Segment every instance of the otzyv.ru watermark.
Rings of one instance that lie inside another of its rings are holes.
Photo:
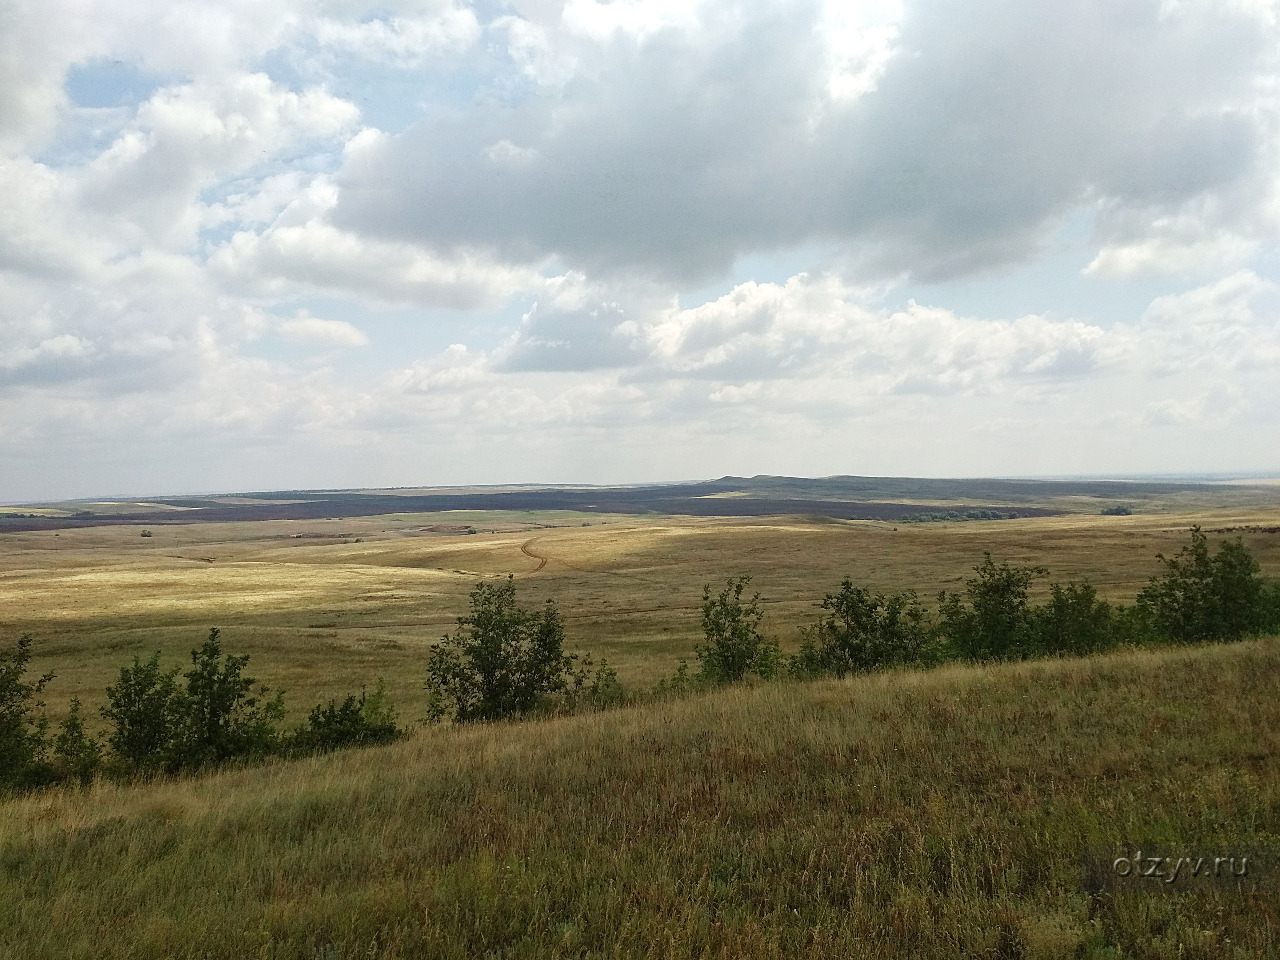
[[[1128,847],[1086,848],[1082,853],[1082,884],[1087,892],[1126,892],[1137,891],[1157,892],[1210,889],[1244,893],[1280,890],[1280,855],[1276,850],[1253,847],[1204,847],[1149,846],[1145,848]]]

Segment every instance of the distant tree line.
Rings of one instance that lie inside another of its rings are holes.
[[[702,643],[696,647],[697,670],[682,661],[676,673],[647,694],[625,692],[608,663],[564,653],[564,622],[552,600],[532,611],[517,604],[514,579],[477,585],[456,630],[431,647],[426,663],[427,721],[482,722],[591,709],[754,677],[806,679],[957,661],[979,662],[1096,653],[1121,646],[1228,641],[1280,631],[1280,583],[1267,583],[1241,539],[1222,543],[1214,553],[1198,525],[1176,556],[1157,555],[1161,568],[1130,605],[1108,603],[1088,580],[1052,583],[1043,602],[1031,602],[1032,586],[1049,574],[1042,567],[998,563],[986,553],[961,593],[941,592],[932,615],[912,590],[884,594],[846,579],[820,602],[821,616],[802,631],[801,649],[784,658],[777,640],[764,634],[761,600],[746,575],[728,581],[720,591],[704,585],[701,608]],[[159,653],[121,668],[99,713],[110,726],[103,743],[87,733],[78,700],[53,735],[40,696],[53,676],[26,679],[32,639],[24,635],[11,652],[0,652],[0,789],[21,789],[61,782],[86,783],[99,776],[130,777],[181,773],[235,762],[389,742],[405,736],[380,680],[375,690],[314,706],[305,724],[282,732],[283,699],[244,674],[249,656],[223,655],[217,628],[192,655],[189,670],[161,669]]]

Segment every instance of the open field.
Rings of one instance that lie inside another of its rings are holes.
[[[1280,953],[1280,896],[1207,891],[1092,898],[1081,891],[1078,857],[1083,845],[1280,846],[1280,641],[1116,654],[1087,659],[893,673],[850,680],[741,687],[638,708],[519,724],[426,730],[397,745],[163,783],[53,791],[0,805],[0,958],[88,958],[625,957],[1204,958],[1264,958]]]
[[[986,549],[999,559],[1045,565],[1055,580],[1089,577],[1109,599],[1129,601],[1157,569],[1156,552],[1177,552],[1191,523],[1241,536],[1269,576],[1280,576],[1280,492],[1202,487],[1192,493],[1178,490],[1143,514],[1102,517],[1096,512],[993,521],[909,524],[810,517],[625,516],[565,511],[458,511],[349,518],[92,526],[0,533],[0,641],[8,643],[26,631],[36,636],[34,667],[59,674],[46,697],[56,719],[72,696],[94,706],[122,663],[158,649],[173,663],[181,662],[212,625],[222,627],[226,650],[251,654],[251,674],[285,690],[292,716],[302,716],[312,703],[387,677],[393,699],[408,719],[422,715],[425,647],[452,628],[478,578],[515,574],[523,603],[555,599],[566,616],[568,647],[610,660],[625,683],[648,685],[671,673],[697,642],[701,585],[748,572],[767,602],[766,627],[793,648],[798,628],[815,618],[815,604],[846,575],[885,590],[911,587],[931,601],[940,589],[957,589]]]
[[[749,685],[599,713],[513,724],[417,729],[405,743],[161,782],[54,790],[0,802],[0,959],[54,957],[723,957],[1260,958],[1280,954],[1280,896],[1218,892],[1090,897],[1079,885],[1079,852],[1084,845],[1280,846],[1280,639],[1223,646],[1119,652],[1088,659],[886,673],[844,681]],[[611,660],[626,685],[650,687],[694,652],[702,585],[749,573],[766,601],[766,626],[789,650],[843,575],[880,589],[957,590],[983,555],[1047,567],[1056,581],[1088,577],[1109,600],[1130,601],[1197,522],[1216,540],[1240,535],[1269,577],[1280,576],[1280,490],[1199,487],[1152,492],[1132,516],[1100,516],[1098,501],[1019,500],[1032,517],[958,522],[851,521],[812,510],[794,516],[705,516],[583,510],[468,510],[288,519],[220,520],[167,506],[163,523],[127,523],[133,505],[101,504],[102,513],[76,519],[64,505],[0,536],[0,643],[34,634],[33,669],[58,674],[45,695],[55,721],[78,696],[95,724],[103,690],[127,660],[160,649],[175,666],[217,625],[228,652],[251,654],[250,673],[285,691],[292,721],[316,702],[385,678],[403,719],[423,715],[426,648],[454,625],[478,579],[516,575],[523,604],[554,598],[565,615],[568,647]],[[763,488],[758,502],[796,490]]]

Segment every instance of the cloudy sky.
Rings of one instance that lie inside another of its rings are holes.
[[[0,5],[0,502],[92,495],[455,483],[648,481],[738,475],[1057,475],[1280,470],[1280,3],[1263,0],[474,0],[5,0]]]

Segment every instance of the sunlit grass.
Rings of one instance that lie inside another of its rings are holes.
[[[887,957],[1265,957],[1279,949],[1280,898],[1194,895],[1093,901],[1079,890],[1078,855],[1086,843],[1277,843],[1280,826],[1280,642],[1273,641],[992,667],[902,672],[845,681],[743,687],[613,712],[519,724],[425,730],[403,744],[157,784],[56,791],[7,802],[0,812],[0,957],[816,956]]]

